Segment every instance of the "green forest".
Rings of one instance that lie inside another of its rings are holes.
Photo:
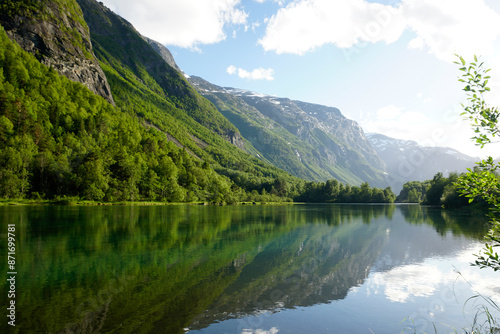
[[[467,206],[469,202],[467,198],[461,196],[458,188],[456,184],[462,174],[459,174],[455,172],[450,173],[446,178],[440,171],[430,180],[422,181],[413,181],[405,183],[400,193],[396,199],[396,202],[407,203],[419,203],[427,205],[436,205],[447,208]]]

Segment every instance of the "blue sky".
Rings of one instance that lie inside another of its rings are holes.
[[[459,74],[453,54],[458,53],[469,59],[477,53],[492,70],[491,93],[486,99],[493,105],[500,105],[500,0],[404,0],[378,1],[356,0],[166,0],[103,0],[105,5],[132,23],[139,32],[166,45],[173,54],[178,65],[186,74],[199,76],[217,85],[248,89],[261,93],[338,107],[345,116],[358,122],[366,132],[376,132],[397,138],[414,140],[426,146],[450,146],[472,156],[500,155],[500,147],[491,145],[479,150],[469,139],[472,135],[467,122],[460,119],[460,103],[464,101],[464,95],[457,80]]]

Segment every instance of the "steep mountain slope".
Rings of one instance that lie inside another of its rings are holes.
[[[159,53],[162,58],[172,67],[178,71],[181,72],[181,70],[176,63],[170,51],[164,45],[145,36],[142,36],[143,39],[154,48],[157,53]]]
[[[102,4],[92,0],[78,0],[90,30],[94,50],[109,81],[117,104],[122,110],[137,115],[140,121],[164,133],[168,138],[194,155],[212,165],[217,172],[230,178],[239,186],[247,190],[270,191],[274,180],[279,177],[293,185],[302,181],[254,156],[257,152],[250,143],[242,138],[238,129],[225,118],[210,101],[201,96],[187,81],[183,74],[171,66],[166,61],[134,28],[131,24],[111,11]]]
[[[204,99],[186,82],[181,74],[164,60],[135,29],[131,24],[102,5],[93,0],[77,0],[83,11],[84,17],[89,26],[94,47],[100,61],[112,66],[119,75],[129,83],[137,81],[150,90],[173,103],[176,108],[183,111],[202,125],[225,137],[241,149],[243,144],[237,129],[229,122],[209,103]]]
[[[39,61],[48,66],[53,68],[73,81],[82,83],[93,92],[102,96],[113,104],[114,102],[108,82],[93,52],[88,27],[82,15],[81,9],[74,0],[53,0],[49,1],[29,0],[22,1],[3,1],[0,5],[0,23],[6,31],[8,36],[20,44],[23,49],[36,56]]]
[[[197,77],[192,77],[188,79],[199,92],[215,104],[221,113],[229,119],[265,158],[273,164],[299,177],[316,181],[334,178],[355,185],[366,182],[379,187],[386,186],[382,171],[385,167],[365,138],[363,131],[357,123],[346,118],[335,108],[270,96],[244,90],[217,86]]]
[[[405,182],[412,181],[423,181],[431,179],[437,172],[441,172],[446,175],[450,172],[465,172],[467,168],[472,168],[478,159],[463,154],[451,148],[441,147],[423,147],[412,141],[395,139],[379,134],[366,134],[369,141],[380,157],[385,163],[387,167],[387,178],[388,182],[397,194]]]

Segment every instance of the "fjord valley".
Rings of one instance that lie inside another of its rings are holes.
[[[194,202],[231,203],[243,201],[323,200],[346,202],[392,202],[389,186],[397,192],[416,175],[400,175],[395,154],[390,162],[383,153],[372,148],[373,144],[357,123],[348,119],[336,108],[260,94],[240,89],[219,87],[195,76],[186,79],[167,48],[137,32],[130,23],[95,1],[3,2],[2,24],[8,37],[2,36],[2,147],[0,196],[7,199],[20,198],[71,201],[83,200],[112,202],[127,201]],[[456,165],[453,161],[446,166],[438,165],[426,177]],[[311,188],[317,193],[325,189],[331,195],[310,197]]]
[[[1,282],[3,315],[9,312],[0,323],[0,333],[78,333],[255,334],[406,333],[445,332],[458,327],[469,333],[486,328],[496,330],[500,310],[478,308],[473,296],[488,296],[491,305],[499,305],[496,272],[480,270],[498,262],[471,254],[484,254],[484,237],[493,224],[482,210],[464,210],[464,206],[495,207],[496,194],[467,189],[467,176],[474,182],[483,180],[462,173],[477,160],[449,148],[427,147],[377,134],[366,134],[359,124],[345,116],[339,108],[214,84],[196,75],[185,75],[167,47],[142,34],[129,22],[96,0],[0,0],[0,254],[0,268],[9,268],[8,279]],[[486,172],[490,159],[475,170],[494,184],[498,174]]]
[[[336,179],[349,187],[349,198],[355,199],[361,183],[379,187],[378,194],[389,185],[383,179],[383,164],[369,144],[358,124],[347,119],[336,109],[296,101],[269,99],[262,110],[257,109],[249,93],[206,99],[194,87],[200,88],[201,79],[192,78],[193,86],[179,70],[167,49],[139,34],[132,25],[96,1],[49,1],[3,2],[1,15],[2,33],[2,145],[0,193],[3,198],[20,198],[107,201],[142,201],[234,203],[240,201],[290,201],[305,192],[306,183]],[[394,196],[387,191],[383,201],[391,202]],[[372,195],[364,195],[372,202]]]

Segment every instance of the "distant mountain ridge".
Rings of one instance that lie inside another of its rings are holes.
[[[256,93],[248,90],[217,86],[199,77],[193,76],[188,79],[201,94],[215,104],[219,111],[239,129],[244,138],[248,139],[266,160],[296,176],[310,180],[323,181],[333,178],[355,185],[368,181],[372,186],[387,187],[383,174],[385,166],[367,140],[361,127],[355,122],[346,118],[337,108]]]
[[[368,133],[367,137],[380,158],[385,162],[387,175],[387,181],[391,186],[395,192],[399,192],[405,182],[412,181],[423,181],[431,179],[436,173],[441,172],[446,175],[450,172],[466,172],[466,168],[472,168],[478,160],[478,158],[468,156],[454,149],[446,147],[425,147],[418,145],[416,141],[396,139],[380,134]]]

